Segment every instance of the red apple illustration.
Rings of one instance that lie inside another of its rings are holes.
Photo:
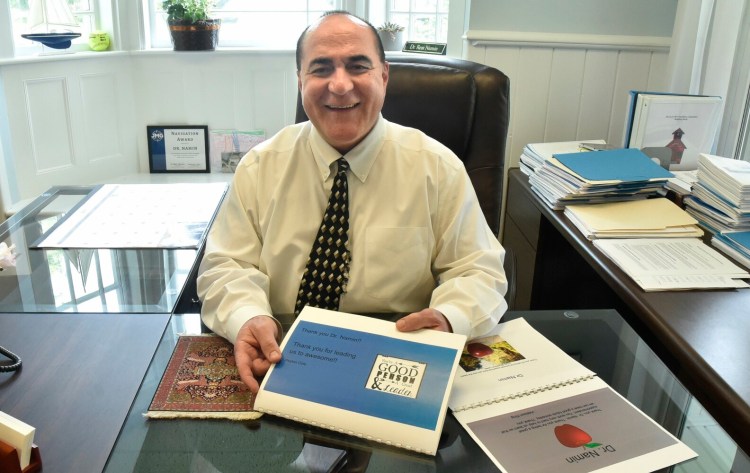
[[[468,353],[475,357],[480,357],[492,354],[493,352],[492,348],[482,343],[475,342],[467,344],[467,349]]]
[[[585,447],[592,448],[602,444],[596,443],[591,443],[592,437],[583,430],[570,424],[565,424],[554,427],[554,431],[555,435],[560,443],[565,446],[571,448]]]

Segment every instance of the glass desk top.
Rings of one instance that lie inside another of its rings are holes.
[[[105,468],[107,473],[208,471],[215,472],[256,471],[271,472],[328,471],[316,469],[316,453],[335,451],[343,455],[345,463],[339,472],[498,472],[494,465],[451,415],[447,415],[437,456],[432,457],[393,448],[268,415],[254,421],[191,420],[148,420],[141,415],[146,412],[180,334],[196,334],[205,331],[197,314],[173,315],[145,377]],[[693,398],[666,367],[614,310],[588,310],[584,311],[519,311],[506,314],[504,320],[523,316],[540,332],[601,377],[607,383],[698,453],[698,457],[664,471],[678,472],[750,472],[748,458]]]
[[[31,247],[40,237],[98,188],[70,186],[52,188],[0,225],[0,241],[16,247],[16,267],[0,270],[0,312],[143,313],[171,313],[177,308],[199,260],[200,249],[40,249]]]

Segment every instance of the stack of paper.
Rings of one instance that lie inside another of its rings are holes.
[[[750,162],[732,159],[705,154],[700,154],[697,175],[698,181],[693,187],[692,195],[685,198],[686,208],[701,224],[713,233],[750,230]]]
[[[591,152],[557,154],[543,163],[542,167],[528,177],[531,187],[552,209],[562,209],[565,205],[580,203],[597,203],[640,199],[653,195],[663,190],[667,179],[674,177],[671,173],[658,165],[638,149],[616,149]]]
[[[741,279],[750,279],[750,273],[737,266],[721,254],[697,238],[675,238],[639,239],[604,239],[594,240],[593,244],[627,274],[645,291],[656,291],[723,288],[746,288],[750,286]]]
[[[666,188],[673,191],[679,195],[684,196],[689,194],[692,192],[692,188],[697,182],[697,170],[691,170],[689,171],[671,171],[674,175],[674,177],[669,179],[666,185]]]
[[[588,151],[592,149],[584,146],[599,145],[606,146],[605,140],[584,140],[582,141],[550,142],[546,143],[530,143],[525,146],[520,157],[520,169],[525,175],[530,175],[542,167],[545,161],[552,158],[554,154],[561,154]]]
[[[704,233],[697,225],[697,221],[685,211],[668,199],[662,197],[635,201],[618,202],[588,205],[572,205],[566,206],[564,213],[589,240],[601,238],[644,238],[701,237]]]
[[[714,246],[718,248],[744,266],[750,269],[750,230],[743,232],[731,232],[721,233],[714,235],[711,241]]]

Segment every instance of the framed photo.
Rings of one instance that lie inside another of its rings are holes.
[[[208,127],[204,125],[193,126],[189,125],[148,125],[147,129],[149,158],[149,168],[151,173],[167,173],[172,172],[183,173],[187,172],[204,173],[209,172],[209,150]]]

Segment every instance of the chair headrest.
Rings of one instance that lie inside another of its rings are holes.
[[[476,100],[476,86],[470,72],[452,67],[410,62],[391,62],[390,67],[390,74],[385,101],[382,112],[384,117],[390,121],[403,125],[420,129],[428,135],[437,139],[460,157],[465,156],[473,123],[474,111]]]

